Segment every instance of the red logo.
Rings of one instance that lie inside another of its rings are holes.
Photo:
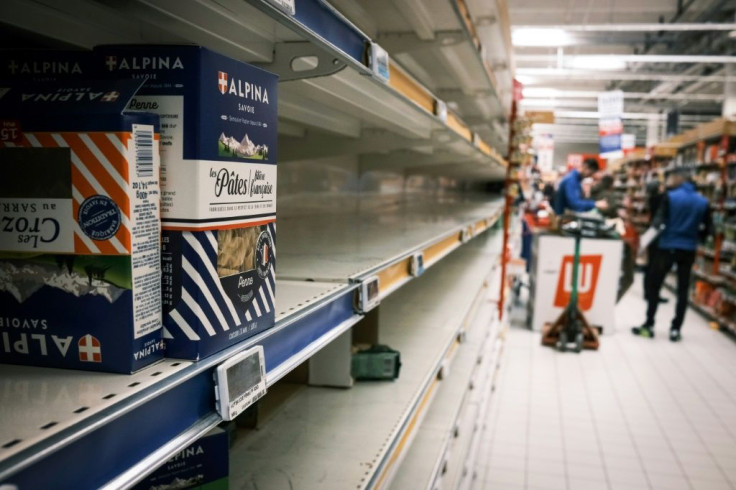
[[[98,339],[91,335],[87,334],[81,338],[78,342],[79,360],[82,362],[93,362],[98,363],[102,362],[101,349],[101,345]]]
[[[581,256],[578,273],[578,307],[583,311],[589,310],[593,305],[602,259],[602,255],[588,255],[586,256]],[[555,307],[564,307],[569,303],[572,290],[573,255],[565,255],[562,260],[554,304]]]
[[[102,97],[101,100],[105,102],[112,102],[116,101],[119,97],[120,93],[116,91],[106,92]]]
[[[228,79],[228,75],[226,72],[218,71],[218,85],[219,91],[224,95],[227,91]]]
[[[262,264],[260,265],[266,266],[269,260],[269,248],[268,244],[265,244],[262,258]]]

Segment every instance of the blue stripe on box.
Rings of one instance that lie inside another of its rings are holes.
[[[272,326],[275,313],[275,257],[268,276],[263,280],[256,275],[252,299],[245,311],[236,307],[233,302],[237,300],[224,291],[222,279],[217,275],[217,231],[201,231],[197,232],[181,232],[180,253],[182,258],[181,285],[182,295],[172,312],[166,315],[165,324],[173,339],[167,339],[167,356],[199,359],[243,340]],[[275,254],[275,225],[271,223],[264,227],[272,237],[274,258]],[[194,311],[198,308],[202,310],[200,316]]]

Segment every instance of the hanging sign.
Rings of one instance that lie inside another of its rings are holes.
[[[623,156],[622,146],[623,122],[622,124],[623,110],[623,92],[619,90],[600,93],[598,97],[599,126],[600,148],[599,152],[602,158],[619,158]]]
[[[546,133],[536,134],[534,139],[537,155],[537,166],[541,172],[551,172],[554,167],[554,139],[552,134]]]

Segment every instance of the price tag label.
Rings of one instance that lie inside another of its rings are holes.
[[[419,277],[423,274],[425,270],[423,253],[420,252],[413,255],[411,265],[410,274],[415,277]]]
[[[435,114],[443,123],[447,123],[448,114],[448,110],[446,102],[442,100],[437,99],[435,102]]]
[[[472,230],[469,226],[468,228],[464,228],[461,233],[461,242],[463,243],[467,243],[472,237]]]
[[[389,57],[387,52],[376,43],[372,42],[370,45],[370,58],[371,68],[376,76],[377,76],[385,82],[388,82],[390,77],[389,64]]]
[[[380,304],[380,288],[379,279],[377,276],[373,276],[361,282],[358,294],[357,309],[359,313],[365,313],[371,310]]]
[[[296,15],[295,14],[295,0],[268,0],[268,2],[292,16]]]
[[[257,346],[236,355],[219,365],[215,370],[215,391],[217,410],[223,420],[230,421],[239,415],[256,401],[266,394],[265,363],[264,352],[262,346]]]

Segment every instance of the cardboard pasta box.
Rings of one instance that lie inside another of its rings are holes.
[[[0,362],[126,373],[133,372],[163,357],[160,288],[160,241],[158,115],[124,112],[127,103],[141,84],[137,80],[111,82],[68,81],[42,84],[24,83],[1,94],[0,101]]]
[[[165,336],[168,357],[201,359],[274,325],[277,104],[277,77],[262,70],[196,46],[123,46],[97,46],[95,52],[99,69],[108,77],[146,79],[146,83],[129,104],[129,110],[153,111],[161,117],[162,162],[163,290]]]
[[[134,490],[166,490],[170,489],[225,490],[229,489],[229,440],[227,432],[218,427],[213,429],[198,440],[175,455],[159,468],[134,487]]]

